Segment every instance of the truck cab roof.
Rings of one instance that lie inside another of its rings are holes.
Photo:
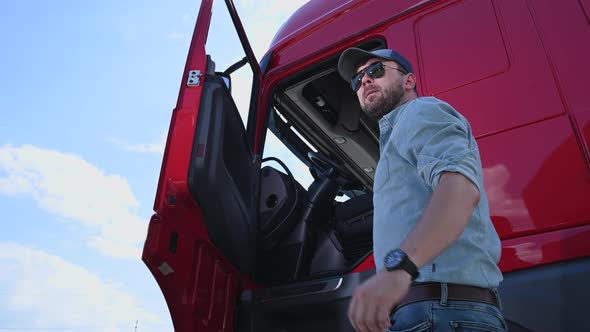
[[[273,65],[277,67],[289,64],[299,58],[303,58],[344,39],[366,38],[366,31],[377,25],[393,20],[436,1],[437,0],[404,0],[400,1],[378,0],[373,1],[357,0],[335,0],[331,1],[317,0],[310,0],[291,15],[278,31],[272,41],[268,51],[281,54],[280,59],[276,59]]]

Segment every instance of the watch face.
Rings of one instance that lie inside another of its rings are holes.
[[[402,252],[398,250],[394,250],[390,252],[389,252],[385,258],[385,267],[388,268],[393,268],[399,266],[403,259],[403,252]]]

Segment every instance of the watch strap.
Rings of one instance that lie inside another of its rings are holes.
[[[419,277],[419,272],[417,267],[413,261],[409,257],[402,249],[398,248],[391,251],[387,256],[392,255],[398,257],[399,261],[394,265],[388,265],[386,261],[386,268],[389,272],[397,269],[401,269],[407,272],[411,277],[412,281]]]
[[[405,257],[400,264],[400,268],[401,268],[410,274],[412,281],[414,281],[419,275],[419,271],[417,267],[413,261],[409,258],[407,254],[406,253]]]

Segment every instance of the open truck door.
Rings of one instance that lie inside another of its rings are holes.
[[[213,0],[202,0],[180,88],[177,105],[173,112],[154,205],[155,213],[151,219],[142,258],[157,281],[166,300],[176,331],[233,331],[235,306],[238,295],[254,269],[256,245],[257,192],[260,163],[252,154],[253,130],[249,137],[230,91],[229,74],[238,67],[250,63],[253,73],[252,96],[256,95],[260,81],[260,68],[247,41],[231,0],[225,1],[243,46],[246,56],[222,73],[215,71],[214,55],[208,55],[205,48],[211,23]],[[257,105],[250,105],[254,111]]]

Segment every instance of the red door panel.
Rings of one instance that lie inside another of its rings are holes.
[[[476,136],[487,135],[562,114],[565,110],[546,57],[543,44],[535,28],[535,24],[525,0],[458,1],[425,15],[415,22],[416,45],[419,64],[423,71],[423,91],[425,95],[434,95],[449,102],[469,119]]]
[[[486,191],[489,197],[492,218],[499,233],[504,238],[570,227],[587,222],[590,215],[590,181],[587,181],[587,171],[568,117],[560,117],[484,138],[478,140],[482,158]]]
[[[589,13],[590,0],[566,0],[562,1],[538,0],[530,3],[537,25],[538,32],[545,46],[547,55],[551,63],[554,76],[565,104],[569,112],[573,114],[573,119],[580,133],[580,145],[585,149],[586,161],[590,168],[590,136],[589,132],[590,102],[588,98],[587,78],[590,77],[590,67],[587,62],[590,57],[590,20]]]
[[[251,229],[254,219],[245,219],[256,214],[250,206],[244,207],[242,197],[223,199],[238,190],[234,169],[247,172],[251,163],[248,144],[238,153],[231,154],[235,158],[225,158],[237,138],[244,142],[246,134],[228,89],[218,75],[208,69],[209,61],[205,48],[212,14],[213,0],[202,0],[182,80],[176,107],[173,112],[154,207],[156,214],[151,218],[142,258],[157,281],[167,302],[176,331],[206,331],[217,332],[234,331],[234,316],[236,300],[246,278],[244,273],[238,271],[228,257],[228,252],[237,252],[235,246],[217,236],[228,228],[227,220],[233,217],[234,230]],[[224,180],[223,193],[210,189],[205,180],[210,173],[218,171],[227,176],[214,178]],[[227,206],[212,206],[217,204],[204,204],[199,198],[208,195],[208,202],[226,202]],[[252,201],[253,193],[242,192],[243,196]],[[249,173],[252,182],[256,180],[256,174]],[[248,241],[243,248],[253,248]],[[222,211],[216,215],[210,211]],[[230,209],[238,204],[239,209]],[[247,238],[246,231],[242,238]]]
[[[576,115],[577,122],[579,126],[585,140],[585,143],[588,148],[589,151],[590,149],[590,108],[589,108],[584,112],[578,112]],[[590,162],[588,165],[589,175],[590,173]]]

